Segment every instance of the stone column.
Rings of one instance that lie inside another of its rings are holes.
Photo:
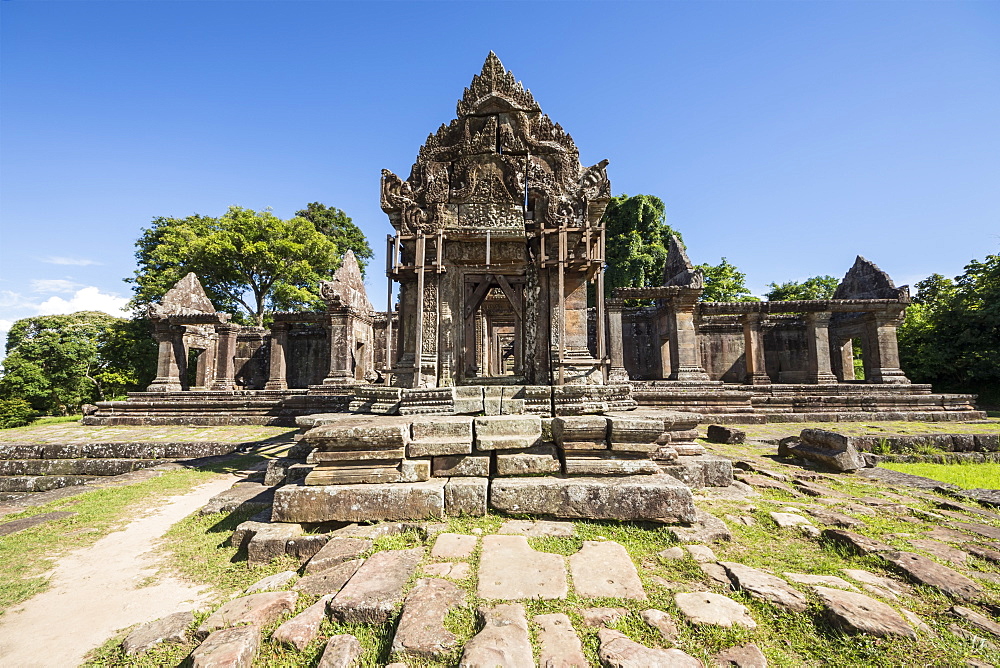
[[[672,370],[669,379],[683,381],[706,381],[710,379],[701,364],[694,321],[694,312],[701,289],[682,289],[681,294],[671,300],[671,312],[673,336],[670,349]]]
[[[806,315],[809,356],[809,366],[807,370],[808,383],[829,384],[836,383],[837,379],[831,370],[829,334],[829,325],[832,313],[828,312],[815,312]]]
[[[238,326],[230,323],[219,323],[214,327],[217,335],[215,377],[210,387],[212,391],[230,391],[235,389],[234,370],[234,360],[236,337]]]
[[[181,381],[181,364],[180,360],[184,359],[183,332],[183,327],[174,326],[164,319],[156,322],[153,335],[158,344],[157,376],[147,388],[146,392],[181,392],[183,388]]]
[[[284,390],[288,388],[287,381],[287,346],[289,323],[276,321],[272,325],[270,335],[270,351],[268,380],[265,385],[264,390]]]
[[[766,371],[762,331],[761,330],[763,318],[760,313],[747,313],[742,318],[745,347],[745,360],[746,372],[745,383],[751,385],[766,385],[772,383]]]
[[[870,316],[867,329],[868,346],[864,348],[863,354],[870,360],[868,367],[871,377],[868,382],[879,383],[907,384],[910,382],[900,367],[897,340],[897,328],[901,314],[887,313],[875,313]]]
[[[353,343],[351,315],[345,310],[339,310],[329,314],[330,368],[327,377],[323,380],[323,385],[348,385],[356,383],[352,369]]]
[[[623,333],[622,315],[623,309],[623,300],[618,298],[607,298],[605,302],[605,309],[607,316],[607,340],[610,362],[608,377],[608,384],[626,383],[630,380],[628,373],[624,366]]]
[[[853,339],[848,339],[839,346],[840,376],[842,382],[851,381],[855,380],[853,345]]]

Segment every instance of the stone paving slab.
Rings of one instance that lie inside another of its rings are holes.
[[[449,533],[443,533],[438,535],[431,552],[431,556],[435,558],[448,559],[465,559],[472,555],[478,542],[478,537],[473,535],[468,535]]]
[[[465,592],[451,582],[439,579],[421,579],[406,597],[392,642],[391,650],[393,654],[404,653],[427,658],[436,658],[452,650],[457,644],[457,637],[445,628],[444,623],[445,617],[451,609],[462,604],[465,599]]]
[[[565,558],[560,555],[535,551],[528,544],[526,537],[515,535],[507,536],[492,535],[484,537],[478,579],[478,594],[481,598],[503,600],[536,599],[565,599],[568,591]]]
[[[377,553],[368,558],[328,606],[331,616],[345,623],[381,623],[387,620],[394,610],[396,605],[403,600],[403,589],[423,556],[423,548],[413,548],[408,550],[394,550]]]
[[[569,558],[574,589],[578,595],[584,598],[624,598],[644,601],[647,597],[635,567],[626,549],[621,545],[612,541],[584,541],[582,548]]]
[[[481,668],[497,666],[528,667],[535,666],[524,607],[520,604],[502,604],[491,608],[479,608],[479,614],[484,623],[482,630],[466,643],[459,665],[462,668]]]
[[[575,666],[586,667],[588,663],[583,653],[582,645],[567,615],[559,613],[534,616],[533,621],[540,629],[537,635],[537,641],[540,647],[539,656],[539,665],[544,667],[559,668]]]

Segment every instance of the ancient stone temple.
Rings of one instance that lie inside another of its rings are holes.
[[[214,309],[194,275],[185,276],[150,312],[159,349],[158,376],[147,389],[119,402],[104,402],[85,420],[92,424],[294,424],[297,417],[323,413],[417,416],[606,416],[637,408],[686,411],[716,422],[894,419],[951,420],[981,417],[969,395],[934,394],[928,385],[911,384],[900,368],[895,336],[910,296],[874,264],[860,256],[829,300],[721,303],[703,302],[704,280],[677,239],[671,239],[662,286],[616,289],[613,298],[603,299],[605,229],[601,218],[611,194],[605,161],[583,168],[574,139],[542,112],[533,95],[491,53],[457,104],[457,117],[427,137],[406,180],[383,169],[380,202],[395,233],[387,237],[388,311],[376,312],[368,298],[356,259],[349,252],[331,281],[322,284],[323,311],[276,313],[269,329],[240,326]],[[577,455],[562,456],[559,464],[568,474]],[[534,426],[518,423],[534,438]],[[389,469],[400,467],[394,453]]]

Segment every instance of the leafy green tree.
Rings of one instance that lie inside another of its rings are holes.
[[[310,221],[315,226],[316,230],[324,234],[335,243],[341,256],[348,250],[353,251],[356,257],[363,276],[368,263],[374,255],[363,232],[344,211],[338,208],[326,206],[318,202],[312,202],[307,205],[306,209],[297,211],[295,215]]]
[[[740,272],[736,266],[731,264],[723,256],[719,265],[704,264],[696,265],[696,268],[702,271],[704,275],[704,290],[700,301],[725,302],[735,302],[760,301],[757,297],[753,296],[745,283],[746,277],[745,272]]]
[[[319,281],[330,276],[339,261],[337,245],[328,237],[317,231],[313,223],[301,217],[283,220],[266,211],[258,212],[233,206],[219,219],[195,215],[182,219],[159,217],[136,241],[138,267],[133,278],[125,280],[134,284],[135,295],[130,305],[137,307],[157,301],[181,278],[189,272],[197,274],[216,309],[234,313],[234,320],[263,325],[266,313],[275,310],[293,310],[317,308],[321,305],[318,290]]]
[[[770,301],[811,300],[831,299],[839,283],[837,278],[828,275],[809,277],[801,282],[786,282],[781,284],[771,283],[767,286],[771,289],[765,296]]]
[[[0,429],[3,429],[29,425],[36,418],[38,414],[27,401],[17,398],[10,399],[0,399]]]
[[[33,410],[47,414],[63,415],[77,411],[81,404],[106,398],[124,392],[135,377],[132,358],[114,354],[115,350],[123,350],[122,346],[113,342],[115,338],[126,339],[128,321],[99,312],[84,311],[66,315],[38,316],[15,321],[8,335],[3,376],[0,380],[0,397],[7,399],[22,399],[28,402]],[[146,331],[143,338],[150,339]]]
[[[660,198],[650,195],[620,196],[612,197],[604,214],[603,220],[606,227],[606,250],[605,295],[609,298],[616,287],[648,287],[662,285],[670,235],[682,236],[665,223],[665,206]]]
[[[988,255],[983,261],[973,260],[965,268],[965,272],[953,280],[935,274],[916,284],[917,292],[898,333],[901,364],[910,379],[916,382],[928,382],[943,390],[958,390],[986,392],[988,401],[1000,402],[1000,392],[996,389],[1000,381],[1000,255]]]

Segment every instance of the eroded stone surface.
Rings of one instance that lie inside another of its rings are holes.
[[[540,630],[537,634],[537,641],[540,646],[538,665],[544,668],[558,668],[585,667],[589,665],[583,653],[582,645],[567,615],[559,613],[538,615],[533,618],[534,623],[539,626]]]
[[[487,511],[487,505],[489,482],[488,478],[466,477],[454,477],[449,479],[445,487],[445,511],[448,516],[484,516]]]
[[[702,668],[702,662],[678,649],[655,649],[647,647],[630,639],[619,631],[603,628],[598,631],[600,643],[599,655],[603,665],[615,668]]]
[[[843,569],[843,572],[849,577],[859,582],[888,591],[895,595],[905,595],[909,593],[909,587],[903,583],[893,579],[877,575],[868,571],[859,569]]]
[[[340,591],[363,563],[365,559],[354,559],[340,564],[311,575],[307,575],[296,582],[293,586],[293,590],[312,595],[334,594]]]
[[[421,579],[406,597],[401,614],[392,643],[392,653],[403,652],[423,657],[437,657],[451,650],[457,643],[457,637],[444,627],[444,619],[450,609],[463,603],[465,596],[465,592],[452,583],[441,579]]]
[[[968,554],[964,552],[939,541],[932,540],[910,539],[909,541],[913,546],[934,556],[945,560],[954,565],[963,566],[967,563],[968,558]]]
[[[715,664],[724,668],[768,668],[768,663],[760,648],[753,643],[748,643],[743,645],[732,647],[721,652],[713,656],[713,660]]]
[[[675,593],[675,601],[684,616],[692,623],[702,625],[714,625],[729,628],[733,626],[741,626],[753,629],[757,627],[747,608],[741,604],[725,596],[710,592]]]
[[[785,580],[764,571],[733,562],[719,562],[726,570],[734,584],[756,598],[767,601],[794,612],[804,612],[808,606],[807,598],[800,592],[789,585]]]
[[[329,601],[333,598],[333,594],[327,594],[301,612],[278,627],[271,636],[273,640],[295,647],[299,651],[304,650],[306,646],[316,638],[322,622],[325,618]]]
[[[470,565],[465,562],[441,562],[437,563],[427,564],[422,567],[425,574],[429,576],[438,577],[446,577],[452,579],[459,580],[464,579],[469,576],[471,569]]]
[[[347,537],[343,538],[336,537],[331,539],[306,563],[305,572],[308,575],[320,573],[345,562],[353,560],[372,547],[373,541],[368,539]]]
[[[285,571],[263,578],[246,589],[244,593],[247,594],[282,589],[299,575],[294,571]]]
[[[602,597],[644,600],[646,596],[634,564],[624,547],[614,541],[584,541],[582,548],[569,559],[574,588],[578,595],[585,598],[595,598]]]
[[[431,552],[431,556],[435,558],[448,559],[465,559],[472,555],[476,547],[478,540],[477,536],[449,533],[441,533],[437,538]]]
[[[535,666],[524,608],[521,604],[502,604],[491,608],[480,608],[478,612],[483,620],[483,629],[465,644],[459,667],[463,668],[480,668],[498,666]]]
[[[344,587],[329,604],[330,615],[345,623],[380,623],[385,622],[403,597],[402,590],[424,554],[422,548],[378,552],[367,559]]]
[[[962,606],[954,606],[951,610],[952,613],[968,622],[977,628],[994,636],[1000,637],[1000,624],[997,623],[980,613]]]
[[[357,638],[349,634],[333,635],[328,641],[318,664],[316,668],[349,668],[354,665],[356,659],[361,655],[362,647]]]
[[[564,559],[561,555],[534,551],[528,544],[526,537],[515,535],[493,535],[484,537],[479,571],[478,594],[481,598],[505,600],[530,599],[565,599],[567,592],[566,569]]]
[[[982,592],[981,587],[972,580],[951,569],[918,554],[906,552],[890,552],[881,554],[885,559],[905,572],[913,579],[923,584],[934,587],[954,598],[969,601],[979,598]]]
[[[529,537],[571,537],[575,535],[575,528],[572,522],[567,522],[544,520],[506,520],[500,528],[497,533],[503,535],[523,535]]]
[[[425,482],[407,483],[317,485],[288,485],[278,488],[275,494],[272,519],[277,522],[360,522],[382,520],[406,520],[440,518],[444,516],[444,488],[446,480],[438,478]]]
[[[732,534],[724,522],[710,513],[696,509],[695,518],[691,527],[671,527],[670,531],[678,541],[691,543],[706,543],[732,539]]]
[[[857,592],[858,590],[855,586],[843,579],[835,576],[830,576],[785,572],[784,576],[790,580],[799,584],[828,586]]]
[[[896,635],[916,639],[916,633],[897,612],[887,605],[863,594],[815,585],[814,590],[822,602],[828,615],[834,623],[849,630],[879,636]]]
[[[599,607],[595,608],[585,608],[580,611],[585,626],[592,627],[599,627],[613,623],[630,612],[627,608],[612,608]]]
[[[790,528],[799,526],[812,525],[810,521],[804,517],[795,513],[783,512],[769,512],[769,516],[773,519],[778,526],[782,528]]]
[[[182,611],[167,616],[141,626],[130,633],[123,641],[121,647],[126,655],[142,654],[154,646],[162,642],[184,643],[187,639],[186,632],[195,619],[192,611]]]
[[[708,546],[696,544],[693,544],[684,546],[695,561],[701,563],[716,562],[717,558],[713,550]]]
[[[678,630],[676,625],[672,618],[665,612],[655,609],[647,609],[640,613],[641,618],[650,626],[658,630],[665,642],[672,642],[678,638]]]
[[[212,614],[198,627],[197,634],[203,636],[219,629],[242,624],[250,624],[261,628],[275,621],[282,615],[293,612],[299,593],[283,591],[254,594],[237,598],[224,604]]]
[[[191,660],[193,668],[250,668],[259,650],[260,644],[260,632],[257,626],[250,625],[218,630],[208,636],[191,654]]]

